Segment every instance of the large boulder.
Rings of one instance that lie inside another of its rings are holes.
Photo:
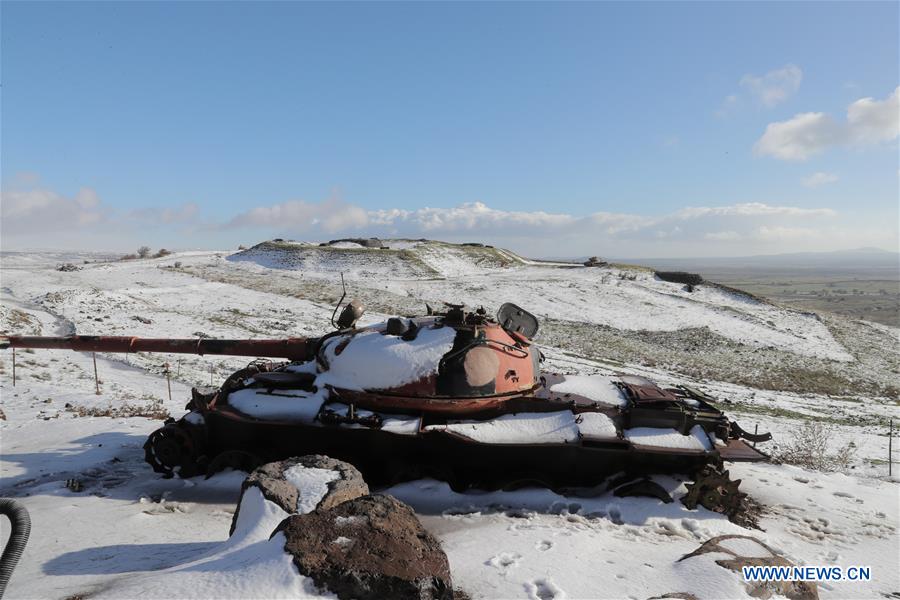
[[[283,532],[286,540],[285,548],[302,574],[312,578],[317,586],[336,594],[340,599],[379,600],[386,598],[433,599],[451,599],[453,595],[448,560],[437,539],[424,529],[410,507],[387,495],[369,495],[350,500],[329,509],[320,508],[310,513],[292,516],[284,520],[274,533]]]
[[[722,535],[707,540],[696,550],[682,557],[679,561],[696,558],[708,554],[722,554],[732,557],[716,559],[715,564],[735,572],[741,577],[743,566],[793,566],[792,562],[776,553],[771,547],[753,537],[738,535]],[[785,597],[791,600],[818,600],[817,587],[815,583],[802,581],[748,581],[744,583],[750,596],[764,600],[774,596]]]
[[[234,533],[245,492],[250,488],[258,488],[264,498],[274,503],[289,514],[308,512],[318,509],[329,509],[346,501],[369,494],[369,489],[360,472],[351,464],[321,455],[308,455],[265,464],[254,470],[243,482],[239,501],[231,525],[230,534]]]

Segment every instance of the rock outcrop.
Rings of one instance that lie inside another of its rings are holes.
[[[448,560],[437,539],[423,528],[410,507],[387,495],[368,495],[351,500],[329,509],[318,509],[308,514],[294,515],[283,521],[276,531],[284,533],[286,539],[285,550],[291,554],[299,572],[313,579],[316,585],[332,592],[342,599],[379,600],[385,598],[428,598],[451,599],[453,595]]]
[[[369,494],[369,490],[359,471],[350,464],[322,455],[309,455],[261,465],[245,479],[231,528],[232,535],[236,532],[245,498],[257,503],[246,506],[240,532],[251,531],[259,526],[247,521],[267,512],[259,503],[273,503],[289,516],[271,531],[270,540],[283,533],[284,547],[301,574],[311,579],[319,589],[333,593],[342,599],[372,600],[385,598],[450,599],[454,597],[447,558],[436,538],[425,530],[410,507],[390,496]]]
[[[351,464],[321,455],[308,455],[265,464],[254,470],[243,482],[239,501],[231,525],[230,534],[234,532],[240,509],[241,501],[247,489],[254,487],[260,490],[264,498],[274,503],[291,515],[297,512],[305,491],[298,488],[297,481],[291,481],[284,473],[298,467],[307,469],[326,470],[334,471],[334,477],[322,482],[328,488],[321,490],[325,494],[313,499],[313,505],[308,509],[330,509],[346,501],[369,494],[369,489],[360,472]]]

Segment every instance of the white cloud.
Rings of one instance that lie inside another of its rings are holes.
[[[900,135],[900,86],[888,98],[882,101],[865,98],[856,101],[848,107],[846,123],[839,123],[824,113],[801,113],[788,120],[769,124],[761,138],[755,143],[754,152],[758,155],[770,156],[783,160],[804,160],[832,146],[843,145],[866,145],[893,140]]]
[[[102,200],[92,188],[83,188],[70,197],[42,187],[37,174],[18,174],[10,178],[9,186],[0,191],[0,239],[4,247],[63,248],[98,250],[110,250],[127,249],[136,244],[151,244],[163,242],[171,247],[192,237],[193,231],[185,230],[196,223],[199,210],[198,205],[190,203],[175,207],[138,209],[125,212],[116,210]]]
[[[41,247],[112,250],[129,250],[137,244],[171,248],[226,248],[268,237],[320,240],[347,234],[366,236],[444,239],[448,241],[478,241],[507,247],[529,256],[674,256],[741,255],[868,245],[897,246],[897,219],[863,218],[850,214],[837,219],[834,209],[759,202],[687,207],[648,214],[600,211],[579,215],[557,212],[496,209],[482,202],[470,202],[451,207],[428,207],[412,210],[393,208],[371,210],[332,198],[318,203],[295,200],[255,207],[229,219],[202,225],[199,207],[189,204],[174,208],[137,210],[126,213],[113,211],[88,188],[69,198],[43,189],[2,192],[2,235],[4,248]]]
[[[360,228],[368,225],[368,216],[365,210],[333,198],[319,203],[311,203],[299,200],[288,201],[270,206],[257,207],[233,217],[224,227],[228,228],[257,227],[302,232],[319,229],[329,233]]]
[[[372,226],[394,229],[401,228],[424,232],[449,232],[491,230],[507,227],[516,228],[558,228],[574,225],[578,219],[569,215],[548,213],[541,211],[530,212],[494,210],[481,202],[463,203],[454,208],[433,208],[427,207],[410,211],[397,209],[369,211],[369,219]]]
[[[754,146],[754,152],[758,155],[767,155],[784,160],[804,160],[830,146],[841,143],[845,136],[840,126],[830,117],[823,113],[801,113],[789,120],[769,124],[763,135]]]
[[[711,232],[704,234],[704,239],[715,241],[736,241],[741,239],[744,237],[737,232],[732,230],[727,231]]]
[[[315,204],[294,201],[253,209],[228,221],[228,228],[265,226],[283,236],[297,235],[306,239],[315,239],[315,235],[355,231],[379,237],[425,237],[457,241],[485,241],[530,249],[545,248],[540,254],[567,252],[577,253],[576,248],[605,246],[607,252],[655,244],[693,244],[699,242],[712,246],[736,247],[740,243],[748,244],[815,237],[816,226],[830,223],[837,213],[832,209],[774,205],[759,202],[717,206],[688,207],[658,215],[642,215],[627,213],[597,212],[582,216],[541,211],[509,211],[492,208],[481,202],[466,203],[447,208],[429,207],[414,210],[396,209],[364,210],[352,205],[331,201]],[[328,211],[343,223],[331,223]]]
[[[46,189],[37,188],[24,190],[4,190],[0,195],[0,219],[6,234],[30,230],[55,231],[61,229],[82,227],[99,223],[107,217],[108,211],[101,204],[95,191],[89,188],[82,188],[75,196],[67,197]]]
[[[668,148],[672,148],[678,146],[680,143],[680,138],[676,135],[669,135],[663,137],[661,141],[661,146]]]
[[[723,118],[735,110],[739,102],[739,97],[735,94],[731,94],[726,97],[718,110],[714,113],[716,117]]]
[[[766,241],[773,241],[800,240],[814,238],[822,234],[822,232],[810,228],[796,227],[789,227],[777,225],[764,225],[756,229],[754,233],[760,239]]]
[[[892,140],[900,136],[900,86],[898,86],[890,97],[882,101],[875,100],[870,97],[860,99],[851,104],[848,109],[848,125],[851,142],[862,144],[883,142]]]
[[[720,107],[714,113],[716,117],[723,118],[735,112],[748,103],[744,100],[744,96],[750,96],[757,104],[767,108],[771,108],[783,102],[792,96],[799,90],[803,77],[802,69],[794,64],[788,64],[783,67],[771,71],[761,76],[746,73],[738,82],[743,91],[741,94],[733,93],[725,97]]]
[[[757,99],[756,100],[764,106],[771,108],[784,101],[798,91],[803,78],[803,74],[801,68],[791,63],[781,68],[773,70],[761,76],[749,74],[743,76],[739,84]]]
[[[193,222],[198,217],[199,209],[198,205],[194,203],[187,203],[177,207],[153,208],[139,209],[131,211],[124,216],[124,220],[135,221],[145,225],[169,225],[187,223]]]
[[[676,218],[687,219],[694,219],[706,216],[727,216],[758,217],[762,216],[773,217],[781,216],[792,217],[812,216],[817,217],[831,217],[837,215],[834,210],[827,208],[804,208],[788,206],[774,206],[763,203],[742,203],[733,205],[716,207],[689,207],[682,209],[675,214]]]
[[[827,184],[836,182],[840,179],[836,174],[823,172],[816,172],[811,175],[801,180],[801,182],[804,186],[812,188],[818,187]]]

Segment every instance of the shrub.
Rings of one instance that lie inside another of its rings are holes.
[[[155,258],[160,258],[172,254],[172,252],[164,248],[162,248],[156,252],[153,256]]]
[[[138,257],[142,258],[146,258],[150,255],[151,249],[149,246],[142,246],[138,248],[137,253]]]
[[[856,455],[856,446],[852,441],[832,452],[830,448],[834,438],[835,428],[818,421],[809,421],[793,431],[792,438],[785,446],[780,448],[774,453],[774,457],[781,462],[799,466],[814,470],[827,471],[845,470],[851,467]]]

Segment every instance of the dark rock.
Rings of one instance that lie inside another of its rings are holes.
[[[704,281],[702,276],[695,273],[681,272],[675,271],[671,272],[663,271],[656,271],[655,276],[664,281],[683,284],[691,286],[695,286],[700,284]]]
[[[776,553],[771,547],[753,537],[738,535],[722,535],[710,539],[705,542],[696,550],[682,557],[680,561],[711,553],[721,553],[732,556],[732,559],[720,559],[714,561],[717,565],[735,572],[740,577],[744,566],[794,566],[792,562]],[[743,582],[751,596],[765,600],[775,595],[785,597],[791,600],[818,600],[817,586],[814,582],[796,581],[759,581],[755,582]],[[731,539],[747,540],[758,545],[768,556],[743,556],[721,544]]]
[[[152,324],[152,322],[149,318],[143,317],[139,315],[133,315],[131,318],[134,320],[144,324]]]
[[[273,534],[282,531],[286,536],[285,550],[290,553],[301,574],[311,577],[317,586],[335,593],[340,599],[379,600],[386,598],[414,599],[435,598],[450,600],[454,595],[447,558],[437,539],[423,528],[410,507],[387,495],[369,495],[345,502],[329,510],[318,509],[308,514],[291,516],[283,521]]]
[[[326,510],[344,502],[368,494],[369,489],[360,472],[353,466],[348,463],[320,455],[308,455],[260,465],[242,482],[241,499],[248,488],[257,487],[266,499],[276,504],[289,514],[297,513],[299,493],[296,487],[285,479],[284,471],[299,464],[308,468],[329,469],[338,472],[339,477],[328,483],[328,491],[315,508]],[[241,501],[239,499],[232,523],[230,533],[233,533],[238,520]]]

